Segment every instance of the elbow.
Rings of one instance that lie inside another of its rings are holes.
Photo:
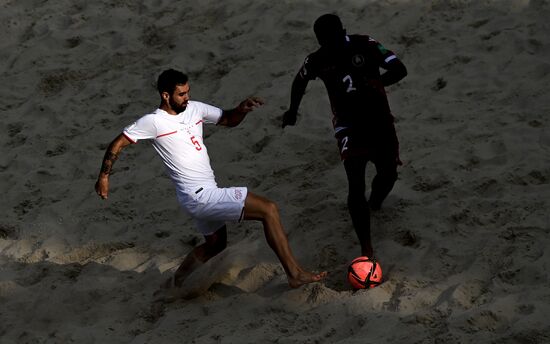
[[[399,61],[400,62],[395,65],[394,74],[395,72],[396,81],[399,81],[404,78],[408,75],[408,72],[406,67],[403,63]]]
[[[382,75],[382,82],[384,86],[389,86],[396,83],[400,81],[408,75],[408,72],[404,64],[399,61],[396,61],[388,68],[387,72]]]
[[[219,126],[230,127],[228,128],[236,127],[240,122],[234,120],[226,117],[227,118],[223,118],[215,125]]]

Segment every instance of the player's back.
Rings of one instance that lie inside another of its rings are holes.
[[[346,37],[346,44],[336,51],[327,50],[322,47],[308,57],[308,64],[312,71],[325,83],[335,118],[335,122],[344,122],[338,124],[351,124],[355,122],[367,122],[376,121],[381,116],[388,115],[390,111],[383,85],[380,79],[380,67],[384,64],[385,55],[394,54],[383,48],[378,42],[366,35],[351,35]]]

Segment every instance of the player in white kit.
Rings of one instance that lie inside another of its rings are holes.
[[[250,111],[264,103],[259,98],[253,97],[245,100],[232,110],[225,110],[203,103],[189,100],[190,89],[187,75],[170,68],[159,75],[157,86],[161,99],[159,108],[126,127],[121,134],[114,139],[106,150],[101,169],[95,188],[98,195],[104,199],[108,198],[109,178],[114,163],[123,148],[140,140],[152,140],[154,149],[158,152],[167,169],[169,175],[175,184],[178,200],[183,209],[196,220],[197,228],[205,236],[205,242],[195,248],[188,254],[175,273],[173,280],[174,286],[181,286],[186,277],[196,268],[225,249],[227,242],[227,232],[225,221],[257,220],[263,222],[264,232],[268,243],[280,260],[287,275],[289,286],[294,287],[321,280],[326,276],[326,272],[315,274],[304,270],[297,262],[290,249],[287,238],[281,223],[279,213],[275,203],[265,198],[249,192],[246,187],[219,188],[216,183],[203,137],[203,123],[209,123],[231,127],[238,125]]]

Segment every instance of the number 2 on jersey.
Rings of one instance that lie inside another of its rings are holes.
[[[195,138],[195,136],[190,137],[191,141],[195,147],[196,150],[198,151],[202,150],[202,146],[201,146],[199,141]]]
[[[357,89],[353,87],[353,81],[350,75],[346,75],[343,79],[342,81],[345,83],[350,83],[347,85],[347,89],[346,92],[348,93],[356,90]]]
[[[341,141],[342,145],[340,153],[343,154],[347,149],[348,151],[348,145],[347,147],[348,140],[348,136],[344,136],[346,137],[343,137]]]

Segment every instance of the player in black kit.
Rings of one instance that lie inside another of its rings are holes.
[[[307,56],[292,85],[290,107],[283,117],[283,127],[295,124],[300,103],[309,81],[318,77],[324,82],[329,96],[333,117],[333,124],[338,145],[349,183],[348,206],[354,227],[360,242],[362,255],[373,257],[373,251],[370,233],[370,209],[379,209],[397,179],[397,166],[402,164],[399,158],[399,145],[394,126],[394,119],[391,113],[384,87],[396,83],[407,75],[406,68],[393,52],[385,48],[377,41],[366,35],[347,35],[338,16],[326,13],[314,22],[314,31],[321,47],[315,52]],[[367,161],[373,162],[377,172],[372,182],[371,193],[368,202],[365,197],[365,175]],[[384,73],[380,75],[380,68],[385,69]]]

